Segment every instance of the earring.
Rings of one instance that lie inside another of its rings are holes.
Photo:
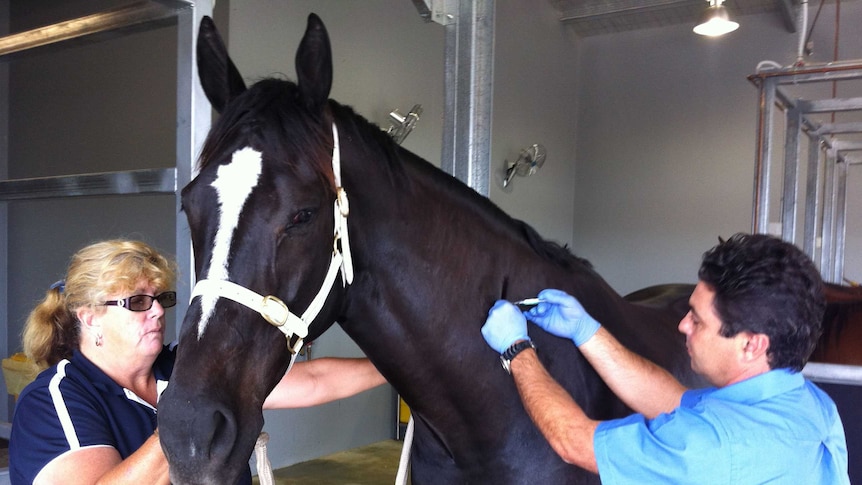
[[[101,334],[97,334],[95,344],[97,347],[101,347],[103,344],[103,335]]]

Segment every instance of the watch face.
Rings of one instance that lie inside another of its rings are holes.
[[[502,356],[500,357],[501,363],[503,368],[506,372],[511,374],[511,360],[507,359]]]

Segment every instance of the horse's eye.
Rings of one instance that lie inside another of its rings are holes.
[[[313,215],[313,211],[306,209],[299,211],[295,213],[291,220],[291,225],[297,225],[306,223],[310,221]]]

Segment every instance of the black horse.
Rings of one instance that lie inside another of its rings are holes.
[[[663,366],[688,385],[701,384],[692,373],[677,318],[665,311],[627,303],[584,261],[557,244],[541,239],[531,227],[510,217],[467,186],[394,143],[382,130],[328,97],[333,75],[329,39],[320,18],[312,14],[296,57],[297,83],[266,78],[247,89],[209,18],[202,21],[198,43],[199,69],[205,92],[220,116],[201,151],[199,175],[183,190],[182,201],[191,231],[198,284],[182,327],[174,376],[159,405],[159,429],[174,483],[233,483],[246,466],[262,424],[262,401],[288,367],[290,355],[283,335],[271,324],[286,321],[288,346],[295,351],[303,337],[313,339],[337,321],[408,403],[416,423],[411,456],[411,479],[414,484],[496,483],[599,483],[597,476],[563,462],[547,444],[524,411],[512,381],[479,332],[494,300],[533,297],[543,288],[557,287],[577,296],[586,308],[627,346]],[[608,389],[570,341],[554,337],[533,326],[529,329],[543,363],[593,419],[622,417],[629,411]],[[308,309],[298,318],[286,308]]]

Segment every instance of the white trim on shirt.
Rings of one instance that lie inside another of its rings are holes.
[[[66,375],[65,369],[70,361],[64,359],[57,364],[57,372],[51,379],[49,386],[49,390],[52,400],[66,438],[71,450],[75,450],[81,447],[65,402],[59,388],[60,384]]]

